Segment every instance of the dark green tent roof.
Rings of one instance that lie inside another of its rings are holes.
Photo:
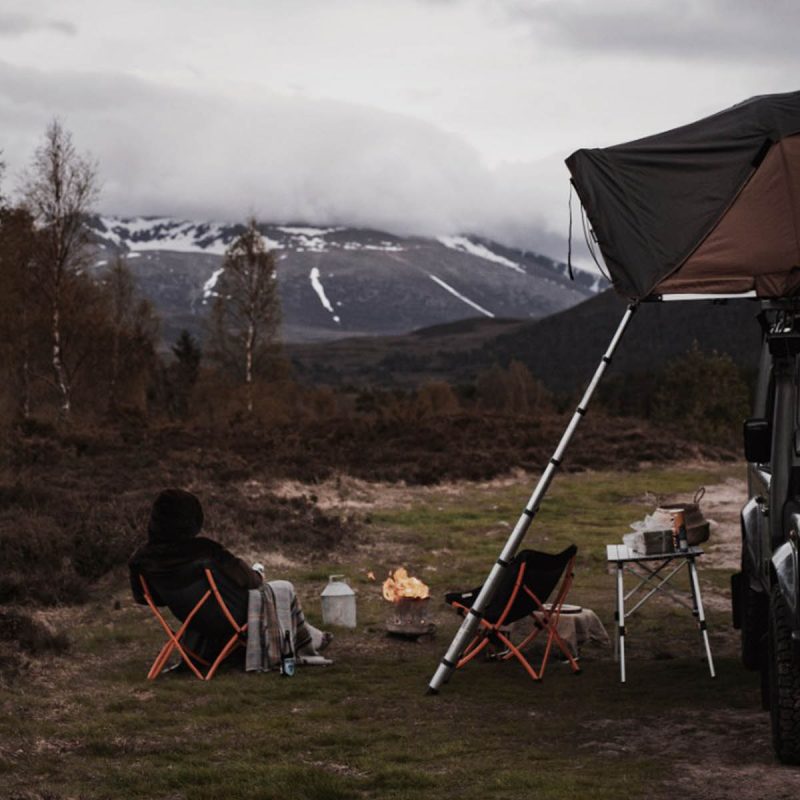
[[[761,180],[764,187],[749,193],[739,217],[753,218],[745,213],[754,203],[764,210],[771,206],[777,214],[789,215],[778,231],[761,231],[780,243],[756,243],[756,230],[741,230],[750,241],[736,242],[736,233],[725,230],[724,243],[715,241],[707,249],[697,270],[687,262],[719,225],[777,143],[800,133],[800,92],[759,96],[694,123],[636,141],[600,149],[580,149],[565,161],[594,232],[616,290],[630,299],[640,299],[659,292],[661,284],[685,265],[692,280],[685,285],[695,291],[746,286],[747,265],[741,263],[743,252],[752,253],[756,272],[768,260],[771,279],[759,282],[757,275],[751,275],[752,286],[761,294],[777,293],[775,276],[800,267],[798,232],[800,194],[790,195],[800,187],[800,139],[771,159],[775,180]],[[729,281],[725,271],[736,261],[735,281]],[[781,252],[762,255],[760,248],[781,246]]]

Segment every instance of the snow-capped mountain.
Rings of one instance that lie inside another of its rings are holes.
[[[571,282],[565,265],[538,254],[509,248],[475,236],[405,237],[361,228],[266,224],[259,226],[266,246],[276,251],[283,316],[282,334],[285,341],[309,341],[357,335],[395,334],[468,317],[539,318],[574,305],[605,287],[605,282],[588,273],[578,271]],[[200,335],[222,266],[225,250],[244,229],[241,225],[192,222],[160,217],[123,218],[99,216],[89,220],[99,248],[94,270],[101,272],[117,255],[124,255],[144,294],[154,302],[164,322],[164,340],[170,344],[182,327]]]

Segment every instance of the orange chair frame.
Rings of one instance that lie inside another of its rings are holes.
[[[168,639],[158,654],[147,675],[147,680],[154,680],[160,674],[173,651],[177,650],[183,660],[198,679],[208,681],[213,677],[221,663],[230,655],[237,646],[245,646],[242,637],[247,631],[247,624],[239,625],[232,615],[221,595],[210,569],[205,568],[205,575],[209,584],[209,588],[188,615],[176,632],[166,621],[153,600],[150,590],[143,575],[139,576],[145,600],[166,634]],[[234,630],[234,634],[220,652],[212,664],[193,652],[180,641],[186,632],[191,621],[203,605],[213,594],[224,615]],[[196,665],[195,661],[209,668],[204,675]]]
[[[521,562],[512,591],[502,613],[495,622],[489,622],[484,618],[480,619],[481,630],[465,649],[456,667],[461,668],[483,651],[490,642],[490,637],[494,634],[508,649],[508,653],[501,656],[501,660],[516,658],[532,679],[540,682],[543,678],[553,644],[557,646],[569,663],[574,673],[579,674],[581,670],[569,647],[559,634],[557,628],[564,602],[574,580],[574,564],[576,556],[572,556],[568,563],[555,599],[552,603],[543,603],[529,587],[523,584],[527,563]],[[524,591],[536,604],[537,608],[531,613],[534,623],[534,630],[516,645],[502,629],[520,591]],[[543,631],[547,631],[547,640],[541,663],[537,672],[521,651],[534,641]],[[465,615],[470,609],[459,602],[451,602],[452,606]]]

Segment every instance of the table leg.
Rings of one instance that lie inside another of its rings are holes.
[[[698,623],[700,628],[711,677],[715,677],[715,671],[710,646],[701,595],[699,581],[694,558],[688,558],[688,565],[693,596],[696,608],[698,619]]]
[[[625,620],[624,597],[624,568],[622,562],[618,562],[617,577],[617,634],[620,668],[621,683],[626,683],[625,654]]]

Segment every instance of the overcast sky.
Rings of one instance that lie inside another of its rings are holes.
[[[264,220],[370,225],[398,232],[437,233],[475,232],[565,258],[568,185],[563,159],[578,147],[611,145],[685,123],[756,94],[798,90],[800,3],[792,0],[284,0],[4,0],[0,6],[0,148],[8,167],[4,190],[10,192],[51,117],[58,115],[74,135],[76,146],[98,160],[102,180],[101,211],[127,215],[171,215],[196,219],[236,220],[252,212]]]

